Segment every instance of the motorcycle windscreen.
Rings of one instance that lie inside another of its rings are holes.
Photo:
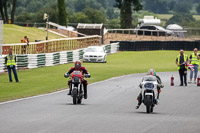
[[[156,77],[151,75],[148,75],[144,77],[143,80],[146,81],[157,81]]]

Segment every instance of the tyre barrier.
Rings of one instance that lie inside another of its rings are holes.
[[[119,42],[119,51],[142,51],[159,50],[178,50],[182,49],[184,50],[193,51],[194,49],[195,48],[200,49],[200,40],[198,41],[111,41],[111,43]]]
[[[28,54],[20,55],[16,55],[16,68],[19,69],[26,69],[37,68],[47,66],[52,66],[60,64],[64,64],[74,62],[83,58],[84,50],[85,49],[79,49],[71,51],[66,51],[50,53],[34,54]],[[111,44],[103,45],[103,46],[107,53],[108,54],[116,53],[119,49],[119,43],[115,43]],[[0,73],[4,72],[6,71],[6,67],[5,60],[6,55],[2,55],[1,57],[0,55]]]

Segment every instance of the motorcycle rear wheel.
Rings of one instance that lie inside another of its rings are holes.
[[[146,112],[149,113],[151,112],[151,108],[150,110],[151,107],[148,105],[146,105]]]

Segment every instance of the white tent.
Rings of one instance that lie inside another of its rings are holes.
[[[179,25],[175,24],[171,24],[167,26],[166,29],[171,30],[184,30],[182,29],[184,28]]]
[[[184,32],[187,32],[185,31],[184,31],[183,27],[179,26],[181,25],[173,24],[171,24],[167,26],[166,29],[173,31],[175,36],[180,37],[184,37]]]

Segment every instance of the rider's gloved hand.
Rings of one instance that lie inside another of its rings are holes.
[[[142,84],[140,82],[139,86],[142,90]]]
[[[86,74],[86,78],[90,78],[92,76],[89,74],[90,73]]]
[[[64,76],[66,78],[68,78],[70,74],[69,73],[65,73]]]
[[[160,84],[162,85],[159,87],[164,88],[164,84]]]
[[[160,88],[164,88],[164,86],[165,85],[161,84],[156,85]]]

